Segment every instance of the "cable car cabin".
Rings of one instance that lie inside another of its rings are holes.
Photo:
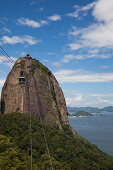
[[[19,83],[21,84],[25,84],[26,80],[25,81],[25,77],[19,77]]]

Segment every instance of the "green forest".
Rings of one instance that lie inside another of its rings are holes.
[[[50,160],[48,155],[46,146],[43,133],[42,125],[44,127],[52,161],[53,169],[58,170],[86,170],[113,170],[113,157],[111,157],[99,150],[96,146],[91,144],[83,138],[76,133],[76,138],[70,129],[68,125],[63,125],[63,129],[61,130],[56,126],[50,126],[44,123],[42,123],[34,118],[32,118],[32,131],[33,153],[33,170],[51,170]],[[0,170],[29,170],[30,168],[30,124],[30,120],[29,115],[27,115],[16,113],[13,113],[5,115],[0,115]]]

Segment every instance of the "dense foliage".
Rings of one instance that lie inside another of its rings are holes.
[[[76,139],[73,135],[68,126],[64,125],[63,127],[63,131],[59,130],[58,126],[51,127],[43,123],[50,151],[52,162],[54,169],[62,170],[64,169],[71,170],[96,170],[100,169],[104,170],[113,169],[113,158],[102,152],[94,145],[91,144],[77,134],[76,135]],[[11,113],[13,114],[0,115],[0,170],[28,170],[30,166],[30,133],[29,116],[27,115],[19,114]],[[41,123],[33,118],[32,119],[32,127],[33,149],[33,170],[47,170],[51,169],[49,158],[47,152],[47,150],[44,139],[42,127]]]

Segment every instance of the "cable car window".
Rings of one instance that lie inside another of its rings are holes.
[[[19,77],[19,83],[25,83],[25,77]]]

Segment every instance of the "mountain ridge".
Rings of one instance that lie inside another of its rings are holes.
[[[108,106],[101,109],[100,109],[96,107],[97,108],[93,107],[70,107],[68,106],[67,108],[69,113],[74,113],[80,111],[85,111],[91,113],[95,113],[108,112],[113,112],[113,106]]]

